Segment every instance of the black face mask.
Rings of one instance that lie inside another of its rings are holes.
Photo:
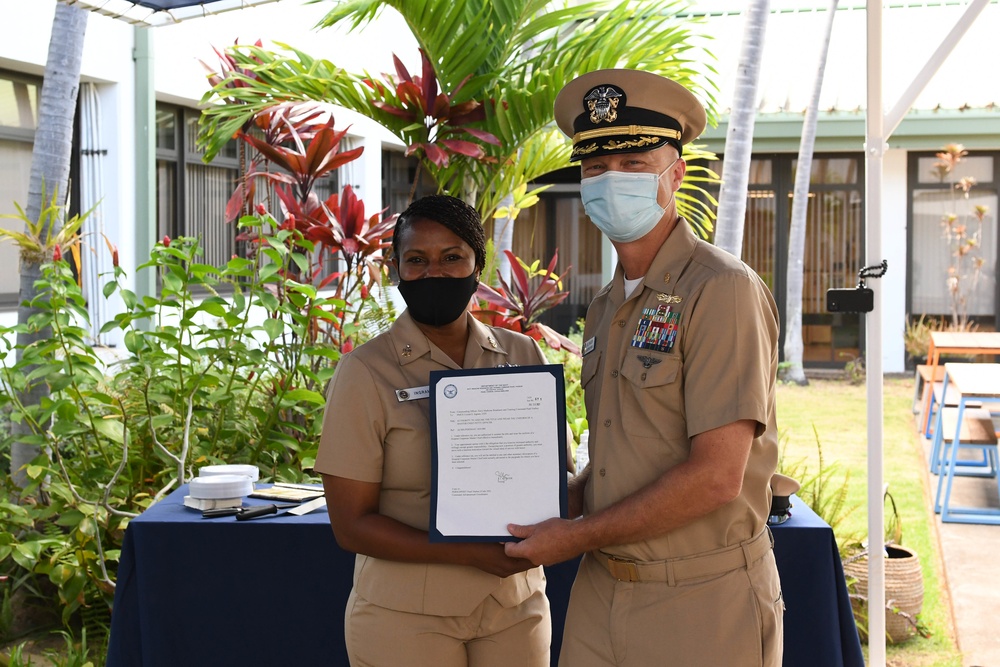
[[[408,281],[400,279],[398,288],[407,305],[407,310],[416,322],[433,326],[441,326],[452,323],[459,318],[466,309],[472,296],[476,292],[478,285],[478,277],[475,271],[470,276],[463,278],[439,277],[426,278]]]

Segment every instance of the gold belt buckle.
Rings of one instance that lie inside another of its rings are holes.
[[[630,559],[622,558],[615,556],[608,556],[608,562],[613,576],[620,581],[639,582],[639,573],[635,561]],[[626,576],[622,576],[623,571]]]

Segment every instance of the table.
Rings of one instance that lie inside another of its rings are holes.
[[[1000,332],[931,332],[929,346],[927,364],[933,377],[940,360],[941,354],[972,355],[984,354],[989,355],[1000,355]],[[931,402],[933,393],[931,385],[925,389],[925,395],[923,403],[923,419],[922,428],[926,438],[931,436]]]
[[[200,519],[200,514],[181,505],[188,487],[183,486],[132,521],[125,534],[117,580],[107,667],[215,667],[233,665],[348,665],[343,640],[343,611],[351,586],[354,556],[337,547],[325,512],[318,511],[302,517],[283,515],[238,522],[234,518]],[[790,520],[774,528],[775,552],[787,609],[785,617],[785,667],[860,667],[864,665],[832,529],[795,496]],[[568,599],[578,560],[546,568],[553,623],[552,665],[556,665]]]
[[[937,424],[934,435],[931,464],[938,467],[938,482],[934,509],[941,514],[942,522],[1000,524],[1000,510],[985,508],[951,507],[950,503],[954,477],[959,474],[992,477],[997,476],[997,441],[991,416],[986,413],[979,437],[971,440],[968,445],[962,438],[963,421],[969,421],[967,403],[974,402],[988,403],[1000,401],[1000,363],[945,363],[944,392],[948,391],[949,383],[959,395],[954,435],[948,447],[944,445],[943,408],[939,406]],[[983,462],[971,464],[959,462],[957,456],[960,447],[980,448],[983,452]],[[958,471],[960,467],[986,469],[979,472]],[[942,407],[945,400],[942,393]]]

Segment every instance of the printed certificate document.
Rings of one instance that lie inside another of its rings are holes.
[[[430,541],[514,541],[506,529],[507,523],[532,524],[556,516],[566,517],[566,431],[564,378],[561,364],[430,372],[430,415],[432,442],[432,487],[430,529]]]

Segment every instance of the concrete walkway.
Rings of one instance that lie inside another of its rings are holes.
[[[939,516],[934,516],[934,522],[938,533],[945,580],[951,602],[958,646],[963,656],[962,667],[1000,667],[1000,536],[1000,525],[989,525],[942,523]],[[1000,507],[997,480],[962,477],[954,480],[951,506]],[[938,477],[927,471],[931,505],[937,488]],[[924,440],[925,454],[929,457],[930,441]],[[929,506],[928,511],[933,513],[933,507]]]

